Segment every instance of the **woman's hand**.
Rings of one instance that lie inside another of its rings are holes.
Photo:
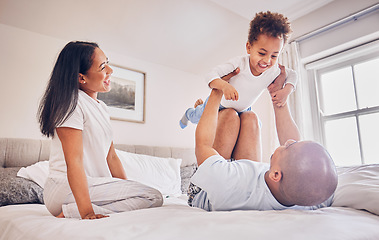
[[[91,220],[105,218],[110,216],[106,215],[92,213],[90,213],[88,214],[81,219],[87,219]]]
[[[127,178],[124,168],[115,150],[114,146],[113,141],[112,141],[107,157],[107,163],[112,176],[112,177],[126,180]]]

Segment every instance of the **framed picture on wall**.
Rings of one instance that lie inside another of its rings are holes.
[[[104,93],[99,93],[98,98],[106,103],[109,108],[111,119],[141,123],[145,123],[145,73],[139,71],[128,69],[123,67],[112,65],[109,66],[113,69],[113,73],[111,77],[111,88],[110,92]]]

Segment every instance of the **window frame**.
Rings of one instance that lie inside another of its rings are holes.
[[[362,45],[356,47],[325,58],[319,59],[305,65],[308,76],[309,95],[311,106],[311,115],[313,122],[313,133],[315,140],[326,146],[325,125],[327,121],[351,117],[355,117],[359,144],[359,148],[361,159],[361,164],[365,164],[359,119],[360,116],[376,113],[379,113],[379,106],[365,108],[361,108],[358,101],[355,80],[354,66],[360,63],[379,58],[379,39],[366,44]],[[356,110],[339,113],[324,115],[322,109],[322,94],[320,84],[321,75],[325,73],[337,70],[346,67],[350,67],[353,78],[353,85],[355,94],[354,98],[357,106]]]

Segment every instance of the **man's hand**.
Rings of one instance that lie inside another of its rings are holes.
[[[223,80],[228,81],[234,76],[238,74],[239,74],[240,70],[240,68],[236,68],[234,71],[226,75],[221,78]]]

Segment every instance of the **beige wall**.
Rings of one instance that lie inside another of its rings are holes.
[[[0,57],[1,86],[0,101],[0,137],[11,137],[42,138],[36,118],[38,104],[43,93],[58,53],[68,41],[47,36],[0,24]],[[188,147],[193,146],[194,139],[193,135],[194,127],[183,130],[179,128],[178,122],[186,107],[192,105],[197,97],[203,97],[208,95],[208,90],[201,76],[172,69],[162,66],[126,57],[103,49],[113,64],[124,66],[146,72],[146,124],[140,124],[121,121],[112,121],[115,141],[121,143],[148,144],[166,146],[179,146]]]
[[[0,137],[42,138],[39,129],[36,117],[37,107],[44,90],[58,52],[69,40],[54,38],[2,24],[0,24],[0,70],[1,74],[0,103]],[[195,126],[191,125],[183,130],[178,126],[178,122],[187,107],[191,106],[198,97],[206,98],[209,92],[201,76],[155,64],[145,61],[131,58],[103,49],[114,64],[146,72],[146,123],[142,124],[119,121],[112,121],[115,142],[120,143],[141,144],[165,146],[194,147]],[[377,1],[367,0],[363,1],[345,0],[337,0],[319,10],[293,22],[294,37],[304,34],[372,4]],[[263,156],[266,161],[271,153],[269,136],[272,131],[273,115],[269,97],[266,92],[253,107],[261,119],[262,123]]]
[[[1,74],[0,103],[0,137],[29,138],[42,138],[36,117],[38,104],[43,93],[58,53],[63,47],[67,41],[23,30],[6,25],[0,24],[0,70]],[[112,120],[114,131],[114,141],[118,143],[164,146],[194,147],[194,139],[195,125],[190,124],[186,129],[182,130],[178,123],[187,107],[192,106],[195,100],[200,97],[204,99],[208,96],[209,91],[202,76],[180,71],[174,69],[125,56],[103,49],[113,64],[124,66],[146,72],[146,122],[143,124]],[[263,127],[263,154],[266,160],[271,153],[267,148],[267,139],[265,132],[269,130],[269,124],[271,116],[270,110],[270,101],[266,93],[256,105],[255,109],[258,113],[263,123],[267,122]]]

